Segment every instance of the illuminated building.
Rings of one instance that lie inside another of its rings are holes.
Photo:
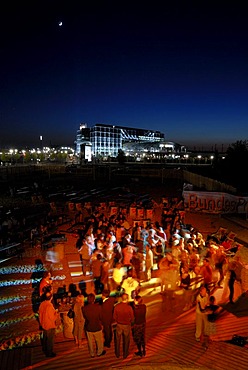
[[[75,142],[76,146],[75,150],[76,154],[80,155],[81,160],[86,160],[90,162],[92,159],[92,145],[90,141],[90,128],[88,128],[86,124],[81,123],[80,126],[79,130],[77,132],[76,140]]]
[[[101,124],[99,123],[91,127],[87,127],[87,124],[83,123],[77,132],[76,147],[76,154],[82,153],[82,148],[91,142],[92,155],[96,157],[117,157],[119,149],[123,150],[127,154],[131,155],[134,151],[143,152],[156,152],[160,151],[172,152],[183,151],[183,147],[178,144],[170,142],[165,142],[164,138],[164,134],[159,131],[119,126]]]

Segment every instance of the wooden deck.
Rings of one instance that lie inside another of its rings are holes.
[[[114,352],[114,344],[107,350],[107,354],[99,358],[90,358],[86,341],[83,349],[76,348],[72,339],[65,339],[62,332],[56,338],[55,349],[57,356],[51,359],[46,359],[43,354],[39,343],[29,349],[24,349],[18,350],[19,355],[23,350],[23,356],[28,358],[30,363],[18,368],[24,370],[36,369],[52,370],[56,368],[70,370],[78,368],[94,370],[102,369],[122,369],[128,367],[131,369],[174,369],[182,369],[186,370],[190,369],[237,370],[248,370],[248,347],[239,347],[227,342],[235,333],[244,336],[248,336],[248,316],[238,317],[224,310],[216,322],[217,326],[217,333],[206,351],[201,344],[195,341],[195,309],[193,308],[189,311],[183,312],[179,301],[173,309],[163,309],[161,294],[156,293],[151,300],[146,302],[148,311],[147,320],[147,352],[146,356],[142,358],[135,356],[136,347],[131,339],[130,353],[127,359],[116,359]],[[18,367],[4,367],[4,369],[14,370]],[[215,293],[217,297],[221,294],[219,289]],[[14,357],[17,359],[17,352]]]
[[[76,348],[73,341],[64,337],[63,333],[57,334],[54,351],[58,354],[55,358],[47,359],[42,352],[40,342],[34,342],[30,346],[0,352],[0,370],[25,370],[36,369],[53,370],[57,368],[61,370],[88,369],[94,370],[103,369],[121,369],[128,368],[137,370],[144,369],[179,369],[187,370],[191,369],[236,370],[248,370],[248,348],[236,346],[226,342],[231,339],[234,334],[248,336],[248,316],[238,317],[225,311],[221,315],[217,322],[217,332],[212,343],[206,351],[202,348],[201,344],[195,341],[195,309],[186,312],[182,311],[182,302],[178,296],[170,310],[164,303],[163,298],[159,293],[160,289],[155,285],[146,291],[144,300],[148,307],[147,322],[147,353],[145,358],[137,358],[134,353],[136,349],[132,339],[130,345],[130,353],[127,359],[116,359],[113,346],[107,350],[107,354],[99,358],[90,358],[86,342],[83,349]],[[29,285],[18,285],[2,288],[5,293],[3,297],[8,297],[14,294],[23,297],[23,305],[19,304],[13,316],[21,320],[11,322],[8,327],[3,326],[4,330],[8,330],[9,335],[18,335],[22,331],[32,332],[37,330],[37,322],[33,317],[29,319],[30,311],[32,314],[31,299],[33,290],[30,283]],[[67,238],[65,263],[63,263],[63,273],[67,278],[58,284],[68,284],[72,283],[78,285],[83,277],[77,274],[79,269],[77,265],[79,258],[78,254],[75,250],[75,236],[67,234]],[[38,250],[34,249],[31,256],[27,251],[23,261],[15,261],[15,264],[33,264],[36,258],[40,257]],[[26,278],[24,273],[13,274],[6,275],[6,282],[15,279]],[[219,289],[215,293],[218,303],[223,290]],[[7,314],[3,315],[1,321],[7,320]],[[3,307],[8,308],[8,303]],[[11,317],[11,310],[8,314]]]

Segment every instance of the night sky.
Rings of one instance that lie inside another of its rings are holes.
[[[158,130],[164,133],[166,140],[176,142],[190,148],[225,148],[236,141],[248,139],[248,25],[245,1],[226,2],[217,0],[179,1],[90,1],[76,0],[58,1],[11,1],[1,2],[0,9],[0,87],[0,147],[19,146],[38,147],[42,136],[44,145],[73,145],[80,123],[84,122],[90,126],[99,123]]]

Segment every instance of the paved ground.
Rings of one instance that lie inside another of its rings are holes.
[[[0,355],[0,369],[8,370],[23,369],[73,369],[77,368],[88,369],[121,369],[125,368],[136,369],[169,369],[173,370],[184,369],[214,369],[218,370],[233,369],[247,369],[248,357],[247,348],[241,348],[224,342],[230,339],[233,334],[248,335],[248,322],[247,317],[238,317],[226,312],[221,318],[219,324],[219,332],[209,350],[205,352],[194,339],[194,310],[183,312],[180,297],[176,300],[176,305],[171,312],[164,308],[156,279],[153,280],[153,286],[144,285],[142,289],[144,300],[148,307],[147,338],[147,356],[141,359],[134,356],[135,346],[131,343],[129,357],[125,360],[115,358],[113,348],[107,351],[107,354],[99,359],[90,359],[86,344],[83,350],[76,349],[72,338],[66,338],[62,329],[57,333],[55,348],[58,357],[51,359],[46,359],[41,351],[37,317],[33,311],[35,279],[41,276],[36,270],[38,262],[47,267],[45,252],[38,249],[27,248],[22,260],[13,259],[0,266],[1,305],[0,310],[0,339],[2,344]],[[55,264],[53,273],[55,290],[71,284],[85,284],[88,293],[94,288],[90,279],[84,280],[81,275],[78,255],[75,249],[76,235],[67,232],[67,241],[64,245],[65,249],[64,258],[59,262]],[[241,242],[248,243],[247,220],[229,219],[206,215],[186,214],[186,222],[192,224],[206,235],[215,231],[221,226],[235,232]],[[215,292],[217,299],[221,300],[222,292],[219,290]],[[65,224],[61,230],[66,230],[67,226]]]

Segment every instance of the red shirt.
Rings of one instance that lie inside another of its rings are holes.
[[[139,305],[134,305],[134,315],[135,319],[134,324],[139,325],[144,324],[146,321],[146,305],[144,304],[137,304]]]
[[[134,315],[132,307],[127,303],[121,302],[122,303],[118,303],[114,308],[113,320],[117,322],[117,324],[127,325],[131,325],[131,324],[134,320]]]
[[[94,332],[101,331],[102,329],[102,308],[99,304],[95,303],[91,304],[88,304],[82,308],[83,315],[85,319],[85,330],[89,332]]]

